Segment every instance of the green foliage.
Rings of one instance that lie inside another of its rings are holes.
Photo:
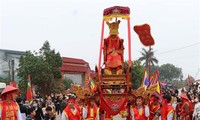
[[[55,88],[57,84],[55,86],[55,81],[60,81],[61,79],[61,75],[60,68],[62,64],[62,60],[60,54],[55,52],[55,50],[51,50],[50,47],[48,40],[47,42],[46,40],[42,47],[37,54],[37,52],[35,52],[33,53],[29,51],[27,51],[25,55],[20,57],[19,64],[18,75],[21,79],[19,87],[21,88],[19,89],[25,89],[27,85],[27,76],[30,75],[31,79],[31,83],[38,86],[38,90],[42,95],[48,94],[52,92],[54,92],[54,88]]]
[[[0,77],[0,82],[6,83],[8,85],[10,81],[8,78],[4,78]]]
[[[142,66],[140,61],[138,60],[134,61],[132,63],[132,87],[133,89],[137,89],[141,84],[143,78],[144,72],[144,67]]]
[[[26,95],[27,81],[27,79],[21,79],[18,84],[18,85],[20,89],[20,93],[24,95]]]
[[[157,71],[155,70],[159,70],[159,66],[157,65],[155,66],[151,66],[151,68],[150,75],[151,75]]]
[[[185,86],[185,81],[175,80],[173,81],[172,82],[172,87],[171,85],[172,89],[178,89],[184,86]],[[170,87],[170,86],[169,85],[169,87]]]
[[[52,91],[54,93],[63,93],[66,89],[65,90],[65,85],[64,85],[62,80],[58,80],[60,81],[53,81],[52,88],[51,92]]]
[[[71,83],[72,83],[74,82],[70,79],[64,79],[64,83],[65,87],[66,90],[70,88],[71,88]]]
[[[159,70],[160,74],[160,79],[164,81],[171,81],[175,79],[182,79],[182,75],[183,77],[182,73],[182,69],[180,68],[175,67],[173,64],[171,64],[167,63],[169,64],[164,64],[160,66]]]

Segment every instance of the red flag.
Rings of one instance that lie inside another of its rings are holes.
[[[32,99],[31,85],[30,75],[28,75],[28,82],[27,87],[26,100],[29,101]]]

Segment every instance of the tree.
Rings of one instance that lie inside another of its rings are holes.
[[[170,64],[169,63],[161,65],[159,69],[160,73],[160,80],[166,81],[170,81],[180,79],[182,79],[182,75],[183,77],[182,73],[182,69],[180,68],[175,67],[173,64]]]
[[[154,65],[156,66],[152,66],[151,69],[151,73],[155,73],[156,71],[160,69],[159,65]]]
[[[4,78],[0,77],[0,82],[6,83],[8,85],[10,81],[9,78]]]
[[[70,79],[66,78],[65,80],[64,78],[64,82],[65,88],[66,90],[70,88],[71,88],[71,84],[74,82]]]
[[[138,60],[134,61],[132,63],[132,87],[133,89],[137,89],[141,84],[143,78],[144,72],[144,67],[142,66],[140,61]]]
[[[20,57],[19,64],[18,75],[21,79],[21,83],[19,87],[22,88],[26,88],[27,82],[27,76],[30,75],[31,77],[31,83],[38,86],[38,90],[41,94],[45,95],[55,91],[56,86],[55,83],[60,81],[61,79],[61,75],[60,68],[62,64],[62,60],[59,52],[57,53],[53,50],[50,49],[50,45],[48,41],[45,41],[42,47],[37,54],[37,52],[35,52],[33,53],[29,51],[26,52],[26,54]]]
[[[143,62],[143,66],[147,69],[145,70],[149,70],[148,67],[151,67],[155,65],[155,63],[158,64],[158,60],[155,58],[153,49],[151,47],[148,52],[146,49],[142,48],[142,52],[140,52],[142,55],[138,60],[142,62]],[[151,72],[148,71],[148,73],[152,74],[151,73]]]

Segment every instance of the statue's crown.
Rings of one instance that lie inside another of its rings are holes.
[[[119,20],[116,22],[111,22],[113,23],[106,22],[106,23],[109,27],[110,31],[109,34],[112,35],[118,35],[119,34],[118,30],[120,21]]]

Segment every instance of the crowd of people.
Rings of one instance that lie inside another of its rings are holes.
[[[60,94],[52,94],[45,97],[41,97],[39,93],[32,101],[24,101],[20,95],[17,95],[18,89],[12,86],[8,86],[1,92],[1,97],[2,101],[0,103],[0,116],[1,120],[56,120],[56,116],[59,115],[61,116],[60,120],[113,120],[113,116],[107,115],[106,111],[99,109],[99,105],[97,100],[94,96],[90,97],[87,101],[83,99],[79,99],[75,94],[67,94],[67,95],[59,93]],[[178,90],[166,89],[162,91],[162,95],[155,92],[153,93],[147,102],[143,96],[139,95],[135,97],[134,101],[130,101],[126,104],[125,109],[125,114],[121,114],[121,118],[128,120],[200,120],[200,95],[197,90],[198,86],[192,86],[187,90],[182,90],[180,94]]]
[[[20,96],[17,97],[16,102],[18,103],[22,114],[23,120],[56,120],[56,116],[62,114],[62,113],[64,109],[67,105],[68,101],[68,96],[64,96],[66,95],[60,93],[58,94],[54,94],[48,95],[44,97],[41,97],[39,93],[35,95],[37,96],[32,101],[26,102],[22,99],[24,98]]]

